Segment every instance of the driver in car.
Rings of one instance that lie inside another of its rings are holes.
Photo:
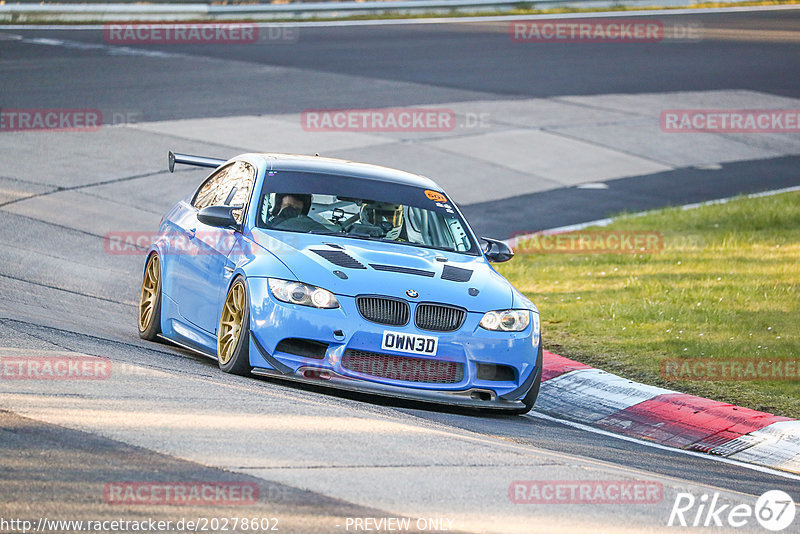
[[[269,221],[270,225],[274,226],[302,215],[307,216],[311,206],[312,199],[311,195],[301,194],[290,194],[278,193],[275,197],[275,206],[273,207]]]
[[[403,224],[403,205],[379,202],[366,202],[361,206],[360,213],[360,223],[381,227],[380,228],[386,232],[384,238],[401,241],[401,235]]]

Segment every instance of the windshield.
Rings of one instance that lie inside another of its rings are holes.
[[[270,171],[267,176],[260,194],[257,226],[265,229],[302,233],[329,234],[356,239],[384,241],[475,255],[479,253],[478,248],[467,229],[466,224],[443,193],[412,186],[342,176],[288,171]]]

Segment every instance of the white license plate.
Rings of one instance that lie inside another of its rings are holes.
[[[438,347],[438,337],[390,331],[383,331],[382,349],[422,355],[436,355]]]

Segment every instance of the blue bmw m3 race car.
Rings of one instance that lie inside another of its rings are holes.
[[[487,238],[478,240],[458,209],[438,185],[426,177],[378,166],[313,156],[274,154],[244,154],[229,160],[169,153],[170,172],[176,163],[215,168],[193,193],[176,204],[164,217],[146,259],[138,315],[139,336],[152,341],[160,337],[213,358],[224,372],[282,378],[379,395],[525,414],[533,407],[542,380],[542,351],[538,308],[489,265],[511,259],[514,254],[503,242]]]

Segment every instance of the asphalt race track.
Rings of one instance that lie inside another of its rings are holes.
[[[667,133],[659,130],[659,113],[671,109],[800,109],[800,9],[657,17],[667,26],[699,29],[699,36],[648,43],[517,43],[509,38],[508,21],[300,27],[281,38],[250,44],[161,45],[108,43],[99,29],[0,29],[0,109],[90,109],[102,112],[103,128],[88,132],[0,131],[0,356],[82,354],[110,359],[110,378],[90,381],[0,381],[0,517],[35,520],[275,517],[282,532],[354,532],[353,518],[412,518],[412,528],[484,532],[721,532],[725,529],[666,527],[677,493],[719,494],[719,503],[750,503],[767,490],[780,489],[798,495],[800,477],[622,439],[538,416],[489,416],[222,374],[214,362],[174,347],[139,340],[135,315],[144,257],[110,249],[108,232],[156,230],[161,215],[205,176],[202,170],[166,171],[167,150],[227,158],[245,151],[291,151],[345,157],[423,172],[446,186],[479,232],[505,239],[513,233],[585,222],[619,212],[682,204],[800,185],[800,138],[797,134]],[[508,489],[517,480],[649,481],[663,485],[663,499],[645,504],[514,504]],[[319,132],[304,128],[304,110],[401,107],[445,109],[457,118],[454,130],[424,132]],[[258,487],[258,500],[245,506],[109,505],[103,490],[122,481],[238,483]],[[765,532],[754,521],[736,532]]]

